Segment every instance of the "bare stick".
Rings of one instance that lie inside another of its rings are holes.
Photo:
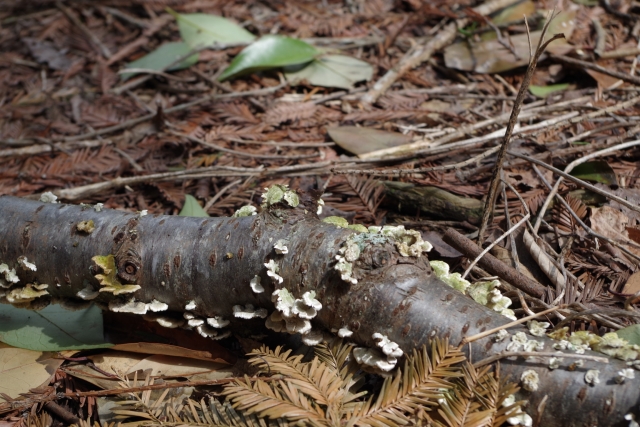
[[[527,70],[515,101],[500,150],[498,152],[496,163],[493,172],[492,179],[486,199],[481,222],[478,234],[478,242],[481,243],[484,238],[484,234],[488,226],[490,219],[493,215],[493,211],[499,183],[500,181],[500,172],[502,169],[508,146],[520,112],[529,85],[534,73],[540,56],[549,44],[555,40],[560,38],[564,38],[564,34],[556,34],[547,41],[543,43],[543,41],[547,28],[553,17],[549,17],[544,27],[534,55],[530,60]]]
[[[577,166],[594,158],[610,154],[633,146],[640,145],[640,140],[635,140],[606,148],[584,156],[568,164],[565,168],[564,172],[568,174]],[[558,179],[550,192],[541,208],[534,226],[534,232],[537,233],[541,223],[541,221],[552,199],[557,192],[562,181],[562,177],[558,178]]]
[[[506,324],[486,331],[480,333],[469,337],[464,337],[460,343],[459,348],[469,343],[476,341],[485,337],[493,334],[501,330],[506,329],[524,323],[528,321],[542,316],[562,308],[562,306],[558,306],[556,307],[552,307],[546,310],[540,312]]]
[[[501,278],[527,294],[540,299],[546,291],[546,287],[537,282],[533,279],[519,272],[488,253],[478,261],[478,265],[488,272]],[[450,227],[443,236],[443,240],[463,254],[468,258],[475,258],[482,250],[472,241]]]
[[[595,186],[566,173],[550,165],[532,157],[509,151],[508,154],[531,162],[550,170],[554,173],[577,184],[582,187],[590,190],[607,198],[614,200],[622,205],[627,207],[632,210],[640,213],[640,207],[633,204],[622,198],[601,189]]]
[[[613,70],[608,69],[597,64],[572,58],[565,55],[552,54],[551,57],[556,60],[569,64],[596,71],[624,81],[630,83],[637,85],[640,85],[640,77],[630,75],[630,74],[620,72]]]
[[[414,50],[410,50],[404,57],[381,78],[375,83],[371,90],[363,95],[362,101],[369,104],[374,103],[394,82],[408,71],[431,58],[434,53],[451,43],[455,38],[458,33],[458,29],[468,25],[469,19],[461,19],[449,24],[437,34],[434,38],[430,40],[422,47]],[[491,0],[473,9],[474,12],[483,15],[487,15],[491,13],[515,3],[515,0]]]
[[[527,213],[524,217],[503,234],[480,253],[473,261],[465,271],[462,276],[463,280],[471,270],[478,262],[481,258],[489,252],[492,248],[506,237],[510,235],[525,222],[529,219],[531,213]]]
[[[107,59],[111,58],[111,53],[107,46],[102,43],[94,33],[86,27],[70,9],[63,5],[61,1],[56,1],[56,7],[75,25],[88,37],[94,46],[98,48],[101,54]]]

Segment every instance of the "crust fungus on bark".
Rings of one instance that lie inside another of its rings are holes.
[[[38,308],[52,300],[88,300],[108,309],[142,313],[169,327],[189,324],[206,336],[216,339],[233,332],[245,335],[256,334],[267,322],[293,332],[304,328],[310,342],[316,342],[320,332],[334,332],[366,348],[387,347],[386,355],[391,358],[429,342],[435,336],[448,337],[451,343],[457,344],[463,338],[507,323],[508,319],[490,310],[444,284],[432,272],[427,257],[377,233],[361,237],[355,231],[318,221],[316,200],[303,196],[300,206],[287,191],[257,215],[226,218],[199,218],[135,214],[112,210],[97,211],[91,207],[38,202],[6,196],[0,197],[0,263],[16,269],[19,283],[0,282],[0,293],[5,303],[12,290],[39,289],[39,296],[15,301],[16,305]],[[568,362],[551,371],[545,358],[503,359],[500,369],[502,378],[519,384],[524,373],[536,372],[538,379],[538,391],[521,391],[519,397],[529,401],[525,410],[539,426],[602,426],[625,425],[624,414],[638,412],[640,388],[632,379],[619,384],[614,379],[627,365],[613,358],[607,365],[586,361],[585,366],[571,371]],[[505,350],[510,340],[498,341],[489,336],[466,348],[473,362]],[[592,386],[584,381],[586,371],[598,368],[600,383]],[[18,258],[34,263],[37,269],[21,268]],[[554,342],[547,338],[536,338],[549,350]],[[94,221],[91,233],[78,225]],[[291,312],[276,311],[276,307],[290,304]],[[514,327],[509,333],[526,332],[525,327]],[[286,302],[285,293],[284,288],[293,301]],[[346,263],[339,272],[335,264]]]

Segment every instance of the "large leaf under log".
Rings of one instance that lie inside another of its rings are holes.
[[[353,281],[345,281],[335,269],[337,255],[354,231],[318,221],[315,200],[303,196],[301,205],[293,209],[285,203],[276,203],[257,215],[237,218],[197,218],[138,214],[59,204],[50,204],[3,196],[0,200],[0,226],[3,236],[0,246],[0,262],[16,268],[21,281],[11,286],[12,290],[28,284],[47,284],[48,295],[21,303],[39,307],[48,299],[75,300],[81,295],[106,308],[121,309],[130,298],[132,307],[139,303],[145,308],[169,309],[161,313],[168,318],[182,319],[185,311],[220,327],[229,319],[229,327],[237,334],[252,335],[263,330],[265,321],[260,317],[249,320],[234,315],[234,307],[252,305],[269,313],[274,312],[273,291],[285,288],[297,299],[310,290],[323,306],[312,320],[313,330],[334,331],[346,327],[353,331],[352,340],[361,346],[375,347],[374,332],[386,335],[406,353],[437,336],[447,336],[454,345],[463,338],[505,324],[507,319],[457,292],[436,278],[425,256],[402,256],[392,241],[370,241],[353,264]],[[627,365],[615,359],[604,365],[587,360],[582,368],[569,371],[570,358],[558,369],[550,370],[544,358],[533,358],[501,361],[501,377],[517,383],[525,370],[534,370],[540,378],[539,390],[532,392],[522,391],[520,397],[529,402],[526,411],[542,426],[620,426],[625,414],[638,411],[640,389],[633,379],[617,385],[612,379]],[[114,255],[119,284],[140,286],[133,292],[122,295],[99,291],[101,287],[95,276],[109,274],[97,267],[92,257]],[[508,342],[495,342],[490,337],[471,343],[470,355],[473,363],[504,350]],[[601,383],[593,387],[585,383],[585,371],[599,368]],[[24,257],[37,266],[37,271],[20,268],[18,257]],[[95,228],[90,233],[77,228],[83,222],[93,221]],[[537,338],[550,350],[553,342],[545,338]],[[510,332],[526,331],[518,326]]]

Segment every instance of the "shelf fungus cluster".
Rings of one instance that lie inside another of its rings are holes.
[[[321,331],[313,330],[311,321],[322,308],[322,304],[316,299],[316,293],[312,291],[305,292],[302,296],[303,297],[296,299],[287,289],[283,288],[273,292],[272,297],[276,310],[267,319],[265,323],[266,327],[277,332],[286,332],[290,334],[301,333],[303,342],[308,345],[317,345],[322,341],[323,335]]]
[[[37,298],[48,295],[48,284],[40,284],[36,282],[32,283],[28,283],[23,286],[18,284],[20,280],[17,274],[15,267],[11,267],[6,263],[0,263],[0,300],[21,307],[29,307]],[[17,267],[27,271],[37,271],[36,265],[28,261],[27,257],[21,256],[17,260]]]
[[[508,308],[512,303],[508,297],[503,296],[498,288],[501,283],[497,280],[476,282],[472,284],[461,276],[459,273],[450,273],[448,264],[442,261],[430,261],[430,264],[437,277],[442,281],[453,288],[469,296],[477,302],[495,311],[512,320],[516,320],[515,314],[512,310]]]
[[[428,242],[423,240],[419,231],[415,230],[407,230],[402,226],[371,226],[367,228],[361,225],[349,225],[344,218],[336,217],[330,217],[323,220],[339,227],[350,228],[358,232],[349,236],[339,250],[335,258],[337,262],[334,268],[340,273],[341,279],[348,283],[357,284],[358,280],[354,275],[353,264],[359,257],[364,248],[371,245],[380,245],[388,243],[394,243],[401,256],[406,257],[420,257],[423,253],[432,250],[432,245]]]
[[[370,348],[358,347],[353,350],[353,354],[357,362],[362,365],[368,366],[386,373],[396,367],[397,359],[403,355],[403,351],[399,347],[397,343],[389,340],[387,336],[380,333],[373,333],[372,338],[377,341],[377,346],[381,349],[374,349]]]

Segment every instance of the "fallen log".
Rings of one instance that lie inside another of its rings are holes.
[[[394,237],[378,232],[359,232],[317,220],[317,201],[303,194],[298,206],[296,193],[281,190],[281,194],[267,197],[261,214],[228,218],[197,218],[140,214],[91,207],[39,202],[7,196],[0,197],[0,263],[17,272],[15,278],[7,271],[0,290],[3,302],[36,309],[51,301],[90,301],[110,311],[144,314],[169,327],[187,323],[204,335],[215,339],[226,336],[228,330],[250,337],[266,328],[302,334],[310,344],[322,333],[337,332],[363,347],[376,348],[375,333],[387,336],[406,353],[436,336],[447,337],[453,345],[470,336],[506,324],[508,319],[464,296],[436,278],[423,251],[426,247],[410,232],[396,231]],[[521,390],[519,398],[529,401],[525,410],[539,426],[625,426],[624,416],[631,412],[639,415],[640,389],[635,379],[619,384],[613,378],[628,365],[613,358],[608,364],[587,361],[583,367],[569,368],[572,359],[551,371],[545,358],[503,358],[500,369],[502,378],[519,384],[524,371],[534,370],[540,379],[537,391]],[[508,340],[498,342],[489,336],[464,347],[473,363],[506,350]],[[595,386],[585,383],[585,373],[590,369],[599,369],[601,382]],[[553,340],[535,337],[550,352]],[[508,332],[529,332],[519,325]]]

